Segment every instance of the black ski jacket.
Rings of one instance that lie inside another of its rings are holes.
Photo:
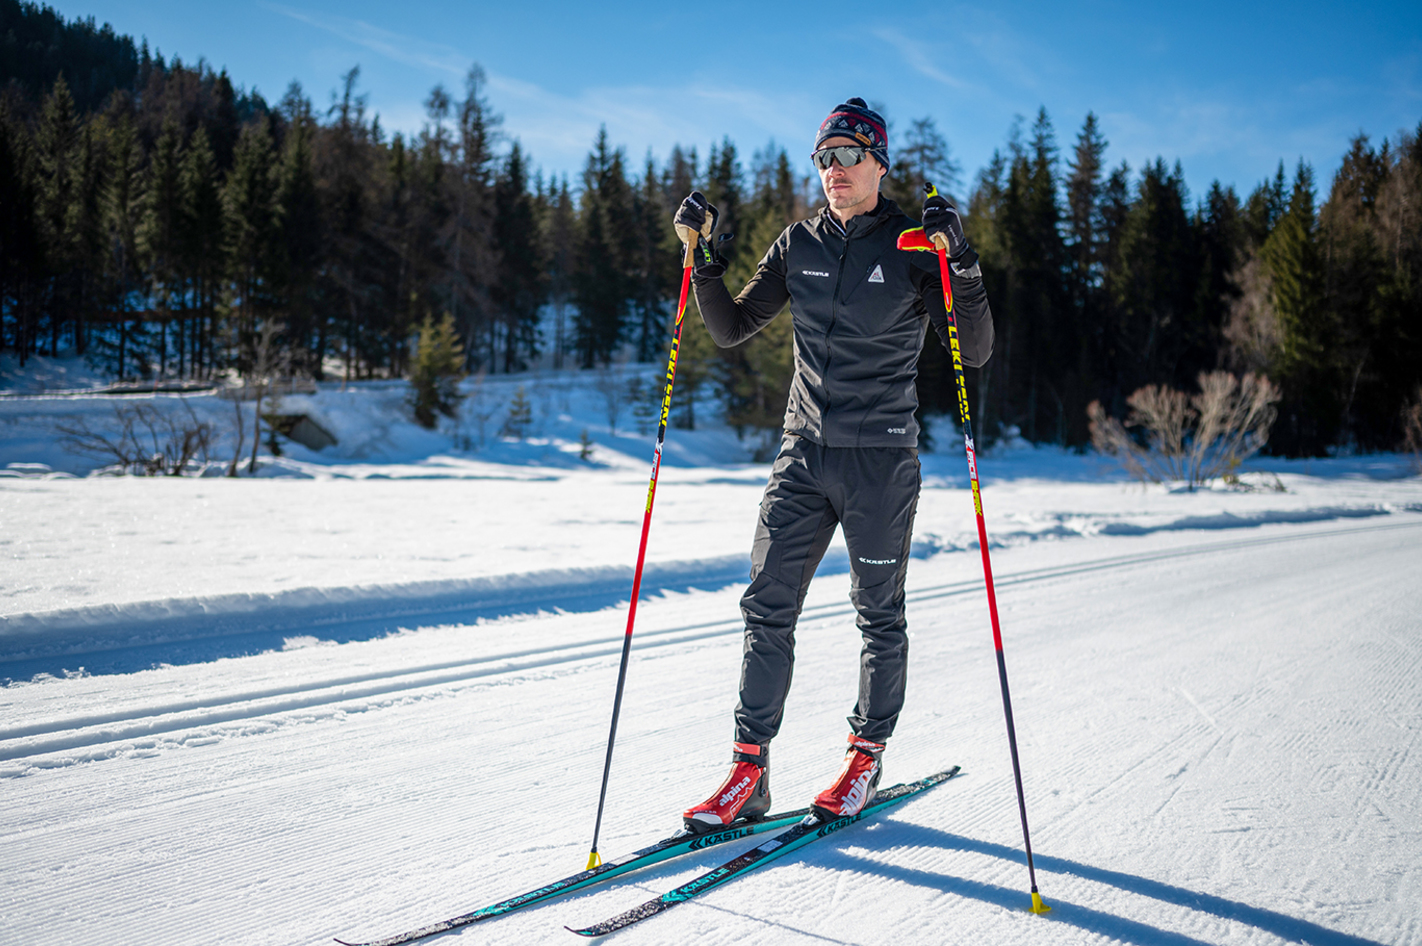
[[[720,277],[694,277],[696,299],[709,334],[721,348],[744,342],[770,322],[789,300],[793,323],[795,369],[783,428],[827,447],[917,446],[918,425],[913,416],[918,405],[915,382],[926,324],[932,324],[946,348],[951,344],[936,253],[897,250],[898,234],[919,225],[882,194],[874,212],[852,217],[846,231],[826,208],[817,217],[791,224],[775,241],[740,294],[733,300]],[[994,337],[992,319],[981,277],[951,274],[960,352],[965,366],[981,366],[991,354]]]

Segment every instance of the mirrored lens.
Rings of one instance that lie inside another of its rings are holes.
[[[838,146],[818,150],[811,155],[816,166],[821,169],[829,169],[832,159],[838,162],[841,167],[847,168],[852,167],[863,161],[867,153],[866,148],[855,146]]]

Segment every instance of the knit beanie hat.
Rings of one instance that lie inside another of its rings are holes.
[[[854,139],[869,150],[875,159],[887,169],[890,165],[888,156],[887,127],[882,116],[868,107],[864,99],[853,97],[835,108],[820,126],[814,147],[818,150],[822,142],[833,137],[846,137]]]

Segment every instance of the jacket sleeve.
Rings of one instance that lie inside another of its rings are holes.
[[[966,276],[953,271],[950,264],[950,276],[960,353],[964,367],[979,367],[986,363],[992,353],[994,345],[994,327],[983,279],[979,276]],[[944,305],[941,281],[936,260],[932,269],[923,271],[922,296],[931,324],[939,336],[945,348],[951,351],[947,314]]]
[[[692,273],[697,304],[709,333],[718,346],[725,348],[737,345],[752,337],[782,311],[789,298],[786,280],[785,257],[788,235],[788,228],[770,248],[760,262],[755,273],[736,297],[732,298],[721,277],[702,277]]]

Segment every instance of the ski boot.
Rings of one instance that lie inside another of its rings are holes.
[[[739,820],[758,821],[769,812],[771,802],[768,780],[768,745],[734,743],[733,764],[729,776],[711,797],[683,813],[683,821],[688,830],[698,835],[721,829]]]
[[[848,741],[851,747],[847,752],[843,765],[833,785],[818,795],[813,802],[813,809],[826,820],[857,814],[874,798],[881,775],[881,757],[885,746],[850,734]]]

